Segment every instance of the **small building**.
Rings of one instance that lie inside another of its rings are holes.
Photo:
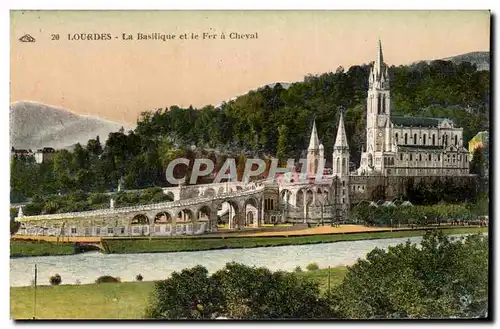
[[[34,154],[35,160],[37,163],[42,163],[47,161],[47,160],[51,159],[55,152],[55,149],[50,147],[46,147],[42,149],[38,149]]]

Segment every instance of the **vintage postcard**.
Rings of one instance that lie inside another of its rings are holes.
[[[491,12],[481,11],[27,11],[10,11],[10,315],[12,319],[156,319],[174,320],[361,319],[491,319],[489,296],[489,218],[490,42]]]

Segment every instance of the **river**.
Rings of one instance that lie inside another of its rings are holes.
[[[304,270],[307,265],[314,262],[322,268],[349,265],[353,264],[360,258],[364,258],[366,254],[376,247],[385,249],[390,246],[405,242],[409,240],[413,243],[420,243],[421,237],[352,241],[307,245],[299,245],[242,249],[234,249],[188,252],[165,253],[121,254],[102,254],[98,252],[91,252],[74,255],[10,258],[10,286],[29,286],[33,280],[35,263],[38,269],[38,283],[42,285],[49,284],[49,277],[57,273],[62,277],[62,284],[93,283],[99,276],[108,275],[120,277],[122,281],[134,281],[137,274],[141,274],[146,281],[165,279],[169,277],[172,272],[199,265],[206,267],[211,272],[221,269],[227,263],[233,261],[248,265],[263,266],[273,270],[282,270],[291,271],[298,265]]]

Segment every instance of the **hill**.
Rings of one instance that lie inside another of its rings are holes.
[[[489,71],[490,65],[490,52],[471,52],[469,53],[463,54],[449,57],[440,59],[438,60],[450,61],[457,65],[464,62],[469,62],[476,65],[478,71]],[[433,60],[427,60],[423,62],[430,64]],[[413,65],[423,61],[417,62],[411,64]]]
[[[101,119],[72,113],[67,110],[33,102],[16,102],[10,105],[10,147],[26,149],[36,149],[44,147],[63,148],[68,148],[79,142],[84,146],[90,138],[95,138],[98,134],[103,144],[107,138],[109,133],[117,131],[123,126],[126,132],[133,127]]]
[[[476,64],[478,71],[484,70],[489,71],[490,61],[490,52],[472,52],[447,58],[442,59],[450,61],[456,64],[459,64],[463,62],[468,62]]]

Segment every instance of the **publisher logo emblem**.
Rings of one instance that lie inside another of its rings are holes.
[[[31,35],[27,34],[25,35],[20,38],[19,39],[20,42],[35,42],[36,40]]]

